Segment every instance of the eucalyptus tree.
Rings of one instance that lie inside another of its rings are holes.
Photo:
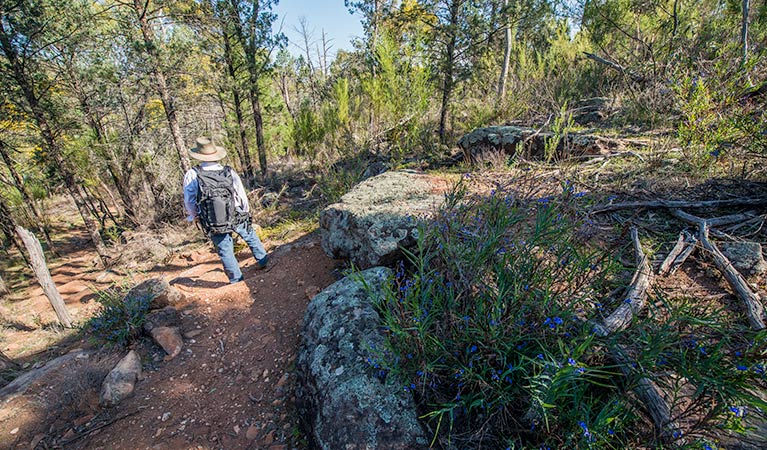
[[[19,0],[12,2],[4,0],[0,4],[0,50],[2,54],[0,68],[3,78],[12,81],[9,99],[22,109],[27,112],[41,139],[42,149],[40,157],[45,162],[49,173],[62,181],[75,203],[96,249],[104,264],[108,264],[109,255],[98,228],[88,208],[90,201],[88,192],[83,188],[84,184],[74,169],[72,155],[66,153],[65,132],[77,126],[67,112],[71,112],[67,100],[59,94],[55,80],[45,69],[46,60],[57,57],[53,45],[63,39],[71,38],[80,31],[79,20],[83,11],[87,11],[87,5],[77,0]]]
[[[154,80],[154,86],[162,102],[165,115],[175,148],[178,155],[181,172],[184,173],[191,168],[186,146],[179,122],[177,107],[177,100],[168,81],[167,66],[166,61],[169,55],[165,48],[162,36],[158,36],[156,29],[159,28],[161,32],[172,26],[173,20],[165,11],[172,5],[165,4],[160,0],[115,0],[116,4],[126,8],[132,16],[131,21],[134,26],[138,28],[141,34],[141,41],[137,43],[146,56],[146,61]]]
[[[260,80],[269,73],[272,66],[271,55],[274,50],[285,45],[287,39],[282,33],[272,33],[272,26],[277,17],[272,11],[272,7],[277,4],[279,0],[229,0],[228,10],[229,21],[233,27],[234,35],[243,53],[248,76],[247,91],[251,106],[256,135],[256,142],[261,173],[266,175],[267,169],[266,146],[264,135],[264,122],[262,114]]]

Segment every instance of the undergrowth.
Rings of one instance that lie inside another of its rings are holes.
[[[96,291],[97,296],[96,300],[101,306],[97,314],[86,322],[83,328],[95,341],[111,345],[125,347],[135,341],[140,336],[151,302],[150,295],[140,296],[126,296],[129,286],[115,286],[109,289]]]
[[[753,392],[765,388],[765,333],[754,333],[746,327],[723,323],[717,311],[698,311],[690,301],[662,301],[626,331],[604,339],[596,335],[590,323],[599,322],[624,301],[621,295],[634,269],[621,266],[618,252],[629,243],[613,248],[590,241],[593,225],[582,211],[589,198],[566,182],[560,195],[537,198],[517,198],[513,192],[494,191],[484,197],[467,195],[463,183],[458,183],[435,219],[420,226],[418,243],[377,301],[386,338],[385,348],[372,348],[369,362],[379,377],[414,395],[423,420],[434,435],[432,445],[444,448],[631,448],[660,445],[641,404],[632,392],[640,378],[650,378],[670,393],[673,416],[681,425],[673,437],[674,445],[715,448],[716,429],[742,430],[744,414],[767,407]],[[630,368],[619,367],[609,355],[618,343],[626,348],[634,362]]]

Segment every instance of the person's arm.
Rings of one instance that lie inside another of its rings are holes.
[[[191,169],[185,174],[183,183],[184,199],[184,205],[187,215],[187,221],[190,222],[194,221],[198,217],[197,204],[197,195],[198,185],[197,174],[194,169]]]
[[[250,208],[249,207],[249,203],[245,189],[239,176],[233,169],[231,172],[233,180],[233,184],[235,192],[235,205],[238,210],[244,213],[248,213]]]

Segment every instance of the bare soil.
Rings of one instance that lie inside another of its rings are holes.
[[[270,266],[260,271],[248,249],[239,253],[246,281],[230,286],[217,256],[209,244],[178,254],[149,272],[133,276],[134,281],[160,275],[186,294],[187,298],[178,308],[181,314],[185,348],[179,356],[166,363],[162,349],[145,340],[133,345],[143,358],[144,372],[133,396],[111,410],[98,406],[98,392],[104,376],[127,350],[94,348],[94,355],[67,364],[54,375],[36,381],[24,395],[5,404],[0,400],[0,448],[155,449],[197,448],[202,449],[284,449],[305,447],[293,410],[294,365],[303,315],[309,299],[338,278],[338,262],[327,257],[321,249],[317,232],[284,243],[264,242],[270,254]],[[39,287],[32,286],[10,298],[2,317],[15,317],[15,322],[4,324],[0,349],[30,369],[55,356],[79,347],[89,348],[93,345],[77,333],[56,331],[53,326],[39,327],[54,320],[50,308]],[[115,274],[94,269],[94,253],[80,240],[59,263],[52,264],[52,274],[76,320],[82,321],[98,310],[95,291],[124,279]],[[52,350],[36,354],[33,348],[46,347],[57,341]]]

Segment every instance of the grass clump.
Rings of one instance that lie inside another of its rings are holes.
[[[633,270],[622,266],[616,253],[589,241],[596,233],[582,205],[589,200],[567,183],[558,195],[521,199],[510,192],[493,191],[484,196],[468,196],[460,182],[436,218],[420,226],[417,247],[408,257],[408,264],[401,263],[389,287],[376,299],[386,337],[385,348],[374,348],[369,362],[380,377],[414,395],[422,418],[434,434],[433,445],[445,448],[635,448],[654,441],[655,434],[642,406],[631,391],[639,378],[650,377],[672,392],[674,414],[699,419],[686,422],[684,438],[693,437],[695,443],[711,442],[700,430],[715,427],[735,429],[731,409],[761,403],[751,392],[755,383],[764,383],[757,354],[764,358],[764,339],[745,330],[752,349],[729,353],[733,339],[722,339],[724,329],[707,326],[705,351],[678,343],[712,319],[691,319],[691,309],[669,304],[663,312],[639,318],[639,325],[607,338],[598,337],[589,323],[600,322],[623,301],[621,295]],[[626,376],[609,355],[617,342],[628,348],[637,363]]]
[[[125,296],[129,289],[125,286],[98,291],[96,300],[101,306],[99,312],[85,323],[83,328],[94,340],[116,346],[125,347],[129,345],[139,338],[150,307],[151,299],[150,295],[142,296]]]

